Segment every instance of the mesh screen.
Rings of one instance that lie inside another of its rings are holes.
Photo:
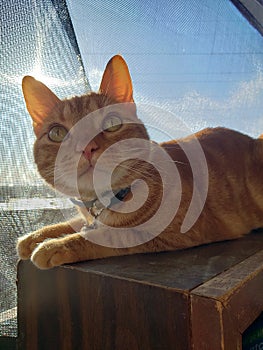
[[[57,222],[63,219],[60,211],[56,210],[57,206],[52,200],[53,192],[44,185],[37,172],[32,158],[32,147],[34,140],[30,117],[26,111],[21,89],[21,80],[24,75],[29,74],[44,82],[55,91],[58,96],[62,98],[74,94],[82,94],[90,89],[85,76],[77,45],[65,2],[60,0],[20,0],[0,0],[1,12],[1,28],[0,77],[1,81],[0,94],[1,118],[0,127],[0,226],[0,336],[16,336],[16,260],[15,243],[18,236],[39,228],[46,224]],[[37,198],[43,198],[40,210],[39,207]]]
[[[262,36],[242,15],[230,0],[168,0],[158,1],[146,0],[142,1],[108,0],[67,0],[69,10],[79,44],[84,66],[90,68],[87,72],[92,88],[97,87],[107,60],[116,53],[121,53],[128,63],[133,81],[136,102],[158,106],[167,111],[171,111],[176,117],[184,122],[190,131],[197,131],[205,127],[218,126],[225,126],[256,136],[263,132],[263,55]],[[143,121],[153,121],[153,126],[158,126],[159,119],[158,112],[155,119],[144,116]],[[158,138],[153,131],[152,138],[159,142],[171,138],[165,136]],[[254,1],[259,5],[259,1]]]

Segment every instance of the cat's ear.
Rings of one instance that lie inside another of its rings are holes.
[[[119,55],[115,55],[117,56],[112,57],[108,63],[105,69],[99,91],[107,96],[111,97],[117,102],[133,102],[133,89],[130,74],[126,63],[124,59]]]
[[[25,76],[22,81],[22,88],[27,109],[33,120],[33,124],[35,133],[38,134],[40,128],[43,123],[44,119],[48,116],[51,111],[57,104],[61,102],[61,100],[45,85],[39,81],[30,76]]]

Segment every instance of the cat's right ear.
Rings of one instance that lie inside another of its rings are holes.
[[[22,88],[27,109],[33,121],[34,132],[38,136],[42,125],[44,120],[49,114],[54,107],[61,101],[48,87],[39,81],[30,76],[25,76],[22,81]]]
[[[124,59],[119,55],[114,55],[108,63],[105,69],[102,79],[99,91],[104,94],[112,98],[117,102],[121,103],[128,102],[134,102],[133,97],[133,89],[130,75],[128,67]]]

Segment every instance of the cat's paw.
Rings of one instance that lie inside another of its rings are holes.
[[[40,243],[34,251],[31,257],[31,261],[40,269],[49,269],[53,267],[63,265],[63,264],[73,262],[74,258],[72,256],[72,252],[62,243],[60,239],[51,239],[41,243]]]
[[[39,236],[34,233],[30,233],[32,234],[25,235],[19,238],[18,239],[16,247],[17,253],[20,259],[25,260],[29,259],[30,258],[33,251],[36,247],[39,242]]]

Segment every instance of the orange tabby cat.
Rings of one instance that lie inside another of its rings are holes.
[[[29,76],[23,78],[23,92],[28,110],[33,120],[34,130],[37,138],[34,148],[34,157],[41,176],[50,184],[70,197],[79,209],[81,216],[72,221],[45,227],[37,231],[19,238],[17,245],[18,256],[22,259],[31,259],[41,270],[67,263],[128,254],[166,251],[180,249],[216,241],[238,238],[255,228],[263,227],[263,140],[253,138],[225,128],[206,129],[184,139],[164,143],[159,146],[150,141],[145,127],[136,116],[132,85],[127,65],[121,56],[114,56],[106,67],[98,93],[91,92],[83,96],[61,100],[42,83]],[[193,164],[185,150],[190,148],[195,149],[196,140],[203,150],[206,163],[196,163],[202,171],[207,165],[208,173],[207,184],[200,178],[198,183],[194,183]],[[111,172],[113,158],[119,163],[111,174],[112,195],[108,200],[108,206],[101,203],[109,188],[96,175]],[[195,189],[197,200],[194,209],[199,213],[188,229],[182,230],[182,226],[192,200]],[[110,153],[110,147],[121,141],[130,140],[135,143],[128,144],[132,155],[129,159],[123,157],[121,144]],[[156,158],[162,166],[158,170],[150,160],[158,147],[173,161],[165,163],[165,155]],[[137,198],[142,205],[125,213],[121,209]],[[176,165],[174,176],[170,171],[167,184],[163,179],[161,170]],[[160,220],[150,221],[157,215],[159,206],[166,208]],[[75,130],[74,126],[78,125],[91,112],[88,124]],[[62,151],[62,170],[56,174],[56,165]],[[96,173],[94,168],[99,162],[101,170]],[[74,135],[76,141],[73,148],[70,142]],[[178,193],[178,197],[171,197],[171,192]],[[76,136],[77,131],[82,132],[83,136]],[[87,134],[87,140],[79,141]],[[166,192],[163,185],[170,186]],[[107,155],[102,162],[103,153]],[[95,135],[90,131],[96,129]],[[136,139],[140,143],[136,147]]]

